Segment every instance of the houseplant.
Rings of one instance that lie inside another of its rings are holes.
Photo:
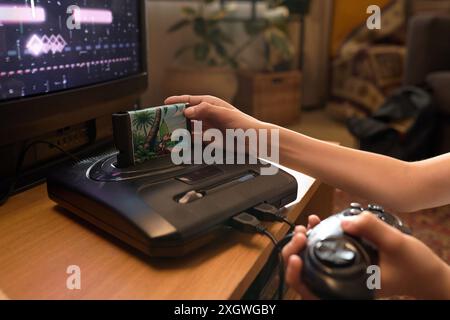
[[[168,33],[176,32],[189,27],[196,36],[196,41],[191,44],[183,44],[175,53],[175,59],[179,62],[179,66],[171,67],[163,84],[167,95],[188,93],[193,94],[209,94],[217,96],[229,101],[233,100],[237,90],[237,79],[234,69],[238,63],[229,52],[229,48],[233,46],[234,40],[223,30],[223,20],[231,13],[230,6],[222,6],[214,7],[216,0],[201,0],[196,7],[186,6],[182,8],[182,19],[169,28]]]
[[[175,53],[175,59],[190,67],[174,67],[169,70],[164,87],[167,95],[188,93],[193,94],[211,94],[233,102],[239,86],[239,92],[236,102],[244,107],[245,111],[266,120],[283,124],[298,118],[300,99],[300,75],[295,66],[295,52],[290,33],[290,21],[289,11],[284,4],[299,3],[295,1],[266,0],[270,9],[249,18],[235,18],[230,6],[219,6],[218,0],[201,0],[197,7],[182,7],[183,18],[168,29],[171,34],[190,27],[197,39],[194,43],[182,45]],[[230,24],[242,24],[246,36],[238,41],[231,38],[229,28]],[[250,53],[250,60],[255,56],[264,57],[262,65],[256,68],[249,68],[244,53]],[[271,108],[274,104],[279,106],[277,110]],[[265,108],[263,112],[257,111]]]
[[[283,1],[270,0],[269,3],[278,10],[270,11],[261,18],[247,21],[245,29],[250,39],[263,41],[262,51],[258,54],[264,56],[265,63],[260,69],[250,69],[240,68],[238,73],[239,89],[235,102],[245,112],[265,121],[271,122],[281,125],[287,125],[297,120],[300,116],[301,82],[301,75],[296,66],[296,53],[291,36],[291,22],[289,11],[285,6],[280,5]]]

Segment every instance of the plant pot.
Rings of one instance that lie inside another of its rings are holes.
[[[283,72],[273,72],[267,73],[243,71],[239,72],[239,91],[234,104],[247,114],[252,115],[260,120],[284,126],[295,123],[300,119],[301,101],[301,72],[294,70]]]
[[[167,72],[166,76],[163,82],[163,89],[166,96],[187,94],[192,95],[210,95],[218,97],[228,102],[232,102],[237,92],[238,86],[238,82],[236,74],[233,70],[226,68],[170,68]]]

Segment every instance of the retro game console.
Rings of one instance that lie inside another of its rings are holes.
[[[161,134],[157,135],[156,142],[154,136],[144,142],[149,148],[152,143],[150,158],[142,161],[124,151],[128,148],[137,152],[136,139],[122,139],[123,133],[115,131],[115,139],[119,147],[119,151],[114,150],[61,167],[53,172],[48,178],[48,196],[61,206],[148,255],[164,257],[184,255],[212,241],[228,229],[227,222],[234,216],[262,203],[268,203],[281,208],[297,199],[297,179],[280,169],[276,175],[266,176],[260,174],[263,163],[247,165],[174,165],[161,147],[167,134],[176,127],[185,127],[178,119],[173,127],[169,118],[165,119],[152,107],[151,113],[157,116]],[[144,131],[142,124],[137,130],[133,123],[133,115],[122,113],[118,116],[132,130]],[[179,114],[172,109],[184,106],[161,106],[163,114]],[[136,132],[130,132],[126,129],[125,135],[139,139]],[[148,137],[153,128],[149,127],[145,131]],[[154,119],[149,121],[155,126]],[[146,155],[140,150],[141,157]]]

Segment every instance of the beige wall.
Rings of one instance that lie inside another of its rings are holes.
[[[323,106],[328,99],[329,85],[330,58],[329,54],[331,25],[332,18],[333,0],[313,0],[311,6],[311,11],[306,20],[306,29],[304,54],[305,54],[303,77],[303,106],[308,107]]]
[[[162,92],[161,83],[165,74],[165,70],[171,63],[173,59],[173,54],[177,49],[180,43],[192,41],[192,37],[189,32],[181,32],[176,34],[168,35],[166,31],[179,17],[179,10],[182,4],[177,2],[171,3],[162,2],[147,2],[147,40],[148,46],[147,50],[148,57],[147,57],[149,72],[149,87],[147,92],[143,95],[142,100],[143,106],[152,106],[162,104],[164,98]]]

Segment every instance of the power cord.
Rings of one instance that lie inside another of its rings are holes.
[[[287,224],[290,228],[289,233],[295,230],[296,225],[288,220],[285,216],[281,214],[279,209],[272,205],[267,203],[263,203],[248,210],[247,210],[250,214],[262,221],[275,222],[275,221]]]
[[[50,146],[56,149],[70,158],[75,161],[80,161],[77,157],[65,150],[56,144],[52,143],[52,142],[40,140],[37,140],[30,143],[24,147],[19,156],[16,168],[15,174],[9,187],[6,193],[0,197],[0,206],[2,206],[6,203],[13,193],[16,187],[18,181],[20,177],[24,161],[27,154],[31,148],[37,145],[41,144],[45,144]]]
[[[260,220],[256,217],[248,213],[244,212],[232,218],[229,223],[232,227],[239,231],[247,233],[258,233],[265,236],[269,238],[277,251],[279,258],[279,279],[277,297],[278,300],[283,300],[284,292],[284,261],[281,252],[281,248],[276,238],[267,229],[267,228],[262,225]]]

